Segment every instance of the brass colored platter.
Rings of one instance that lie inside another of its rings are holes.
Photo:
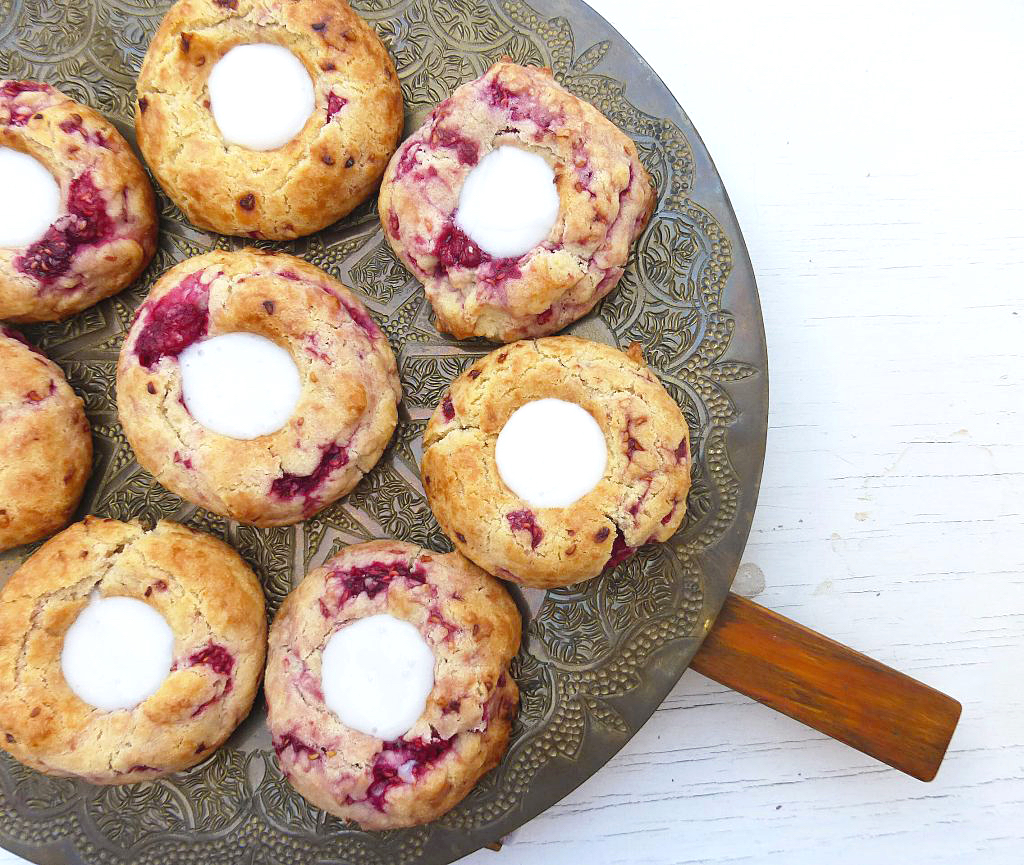
[[[0,845],[43,865],[336,865],[442,865],[501,838],[573,790],[615,754],[653,713],[690,662],[728,593],[750,527],[764,455],[768,388],[765,342],[755,282],[737,222],[710,156],[678,103],[651,69],[607,22],[578,0],[353,0],[353,7],[376,27],[393,55],[403,84],[409,132],[440,101],[502,56],[551,68],[561,84],[595,105],[633,138],[659,190],[658,205],[618,288],[569,332],[624,347],[635,340],[689,420],[695,461],[687,519],[671,543],[646,547],[614,571],[572,589],[515,591],[527,620],[523,647],[512,668],[523,697],[508,753],[459,807],[432,824],[405,830],[367,833],[322,813],[295,794],[276,766],[261,703],[225,746],[192,770],[152,783],[105,788],[41,775],[0,755]],[[259,529],[233,523],[180,500],[138,467],[117,420],[114,392],[115,359],[134,312],[158,274],[183,258],[213,249],[238,249],[244,242],[195,230],[160,191],[161,245],[147,273],[129,290],[63,322],[25,328],[27,335],[61,365],[86,404],[96,445],[95,468],[80,511],[119,518],[170,518],[218,535],[236,547],[262,577],[271,616],[293,584],[344,544],[390,536],[441,549],[452,548],[431,516],[417,475],[423,428],[451,380],[492,346],[479,342],[454,342],[438,334],[421,287],[389,251],[371,200],[335,227],[289,244],[254,243],[302,255],[360,293],[388,336],[397,356],[405,394],[395,437],[381,461],[349,496],[297,527]],[[130,140],[135,78],[145,50],[168,4],[163,0],[0,0],[0,77],[45,80],[110,117]],[[30,546],[0,556],[1,583],[34,548]]]

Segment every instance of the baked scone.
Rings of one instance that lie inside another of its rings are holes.
[[[266,627],[263,593],[255,575],[236,552],[221,541],[175,523],[161,522],[149,532],[139,524],[89,517],[48,541],[14,573],[0,594],[0,745],[22,763],[48,774],[79,777],[99,785],[148,781],[199,763],[223,742],[250,710],[259,683],[265,655]],[[135,707],[106,712],[85,702],[74,693],[62,673],[62,653],[68,631],[97,595],[102,598],[134,598],[163,617],[173,634],[173,664],[158,690]]]
[[[405,827],[433,820],[457,804],[484,773],[495,765],[505,749],[518,700],[518,690],[507,668],[520,642],[521,618],[512,599],[500,584],[457,553],[439,554],[400,541],[376,541],[348,547],[309,575],[286,599],[272,625],[265,684],[269,724],[280,767],[297,791],[316,806],[369,829]],[[434,654],[434,681],[421,716],[404,734],[388,741],[349,727],[325,705],[322,665],[325,646],[339,631],[356,622],[384,612],[413,625]]]
[[[480,78],[462,86],[434,110],[422,127],[405,141],[388,164],[379,196],[379,212],[385,235],[397,255],[424,285],[440,329],[460,339],[475,336],[503,342],[556,332],[583,316],[614,288],[622,274],[633,241],[646,225],[656,201],[650,176],[641,163],[634,142],[592,106],[560,87],[548,70],[499,61]],[[561,207],[545,240],[517,257],[493,257],[482,250],[455,222],[464,183],[476,165],[495,149],[509,145],[540,155],[552,166]]]
[[[19,333],[0,326],[0,551],[41,539],[56,532],[67,524],[80,500],[92,467],[92,438],[82,401],[68,384],[60,367],[29,345]]]
[[[288,525],[302,520],[349,492],[377,461],[394,431],[401,392],[395,358],[388,342],[361,302],[347,288],[316,267],[291,255],[249,249],[233,252],[214,251],[185,260],[163,274],[144,301],[123,345],[117,368],[117,400],[120,420],[140,464],[167,488],[191,502],[228,517],[259,526]],[[185,401],[179,356],[193,343],[236,332],[261,335],[287,351],[297,368],[301,386],[292,416],[275,432],[245,441],[214,432],[195,420]]]
[[[0,80],[0,148],[9,148],[32,156],[55,178],[61,195],[56,219],[41,237],[24,246],[0,247],[0,319],[17,322],[60,320],[122,290],[139,276],[155,253],[158,223],[152,187],[135,154],[116,128],[95,110],[74,101],[48,84],[26,81]]]
[[[670,539],[683,520],[690,483],[691,457],[688,428],[682,412],[644,362],[637,343],[627,354],[606,345],[566,335],[510,344],[480,359],[454,382],[425,429],[421,477],[433,515],[460,551],[490,573],[523,585],[544,588],[570,585],[593,577],[624,560],[643,544]],[[604,437],[608,455],[603,474],[589,492],[566,507],[535,508],[514,493],[501,478],[495,456],[496,440],[512,414],[528,402],[552,398],[579,405],[595,419]]]
[[[137,84],[136,128],[140,149],[161,186],[195,226],[226,234],[284,240],[310,234],[348,214],[375,190],[403,126],[402,94],[393,63],[375,31],[341,0],[281,3],[274,0],[181,0],[169,9],[147,51]],[[316,106],[296,136],[276,149],[260,151],[226,141],[212,114],[208,81],[211,71],[230,49],[247,44],[281,45],[297,57],[311,78]]]

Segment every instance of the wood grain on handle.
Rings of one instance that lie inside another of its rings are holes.
[[[691,665],[698,672],[752,698],[924,782],[932,780],[940,766],[962,710],[959,702],[936,690],[740,596],[731,593]]]

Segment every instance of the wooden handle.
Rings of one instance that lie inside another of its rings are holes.
[[[717,619],[690,666],[713,679],[920,780],[932,781],[940,766],[961,713],[961,705],[948,696],[740,596],[730,593]]]

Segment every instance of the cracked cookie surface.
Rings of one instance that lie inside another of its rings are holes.
[[[361,302],[344,286],[316,267],[288,254],[243,250],[235,252],[213,252],[190,258],[167,271],[153,286],[124,342],[117,366],[117,397],[119,417],[140,464],[168,489],[196,504],[233,519],[259,526],[287,525],[303,520],[347,493],[378,460],[395,429],[401,389],[391,346]],[[238,440],[207,430],[190,415],[184,401],[178,355],[193,342],[233,331],[262,335],[287,350],[298,368],[302,389],[293,415],[280,430],[252,440]]]
[[[439,554],[405,542],[384,540],[349,546],[306,577],[285,600],[271,628],[265,690],[268,703],[268,721],[278,762],[289,781],[306,799],[326,811],[374,830],[410,826],[433,820],[457,804],[484,773],[497,764],[506,746],[519,695],[507,666],[519,647],[522,619],[505,587],[457,553]],[[324,704],[321,682],[322,651],[331,636],[347,624],[382,612],[412,623],[435,654],[434,684],[423,713],[410,730],[396,740],[386,741],[347,727]]]
[[[396,152],[386,170],[379,197],[379,211],[386,238],[397,255],[423,285],[437,317],[439,328],[460,339],[477,335],[502,342],[554,333],[583,316],[619,282],[633,242],[648,223],[655,201],[651,178],[640,161],[634,142],[596,109],[556,84],[549,70],[502,62],[493,65],[482,77],[458,88]],[[467,176],[485,155],[506,144],[539,154],[554,168],[561,207],[547,239],[520,257],[495,259],[484,252],[454,224],[460,193]]]
[[[137,85],[136,129],[140,148],[161,186],[195,226],[227,234],[273,239],[287,239],[311,234],[348,214],[374,190],[397,143],[403,124],[402,94],[392,60],[374,30],[342,0],[282,3],[277,0],[179,0],[167,13],[147,51]],[[211,114],[207,80],[211,69],[233,46],[257,43],[277,44],[293,52],[311,76],[315,95],[315,109],[298,136],[274,151],[256,151],[225,142]]]
[[[60,367],[33,348],[15,331],[0,327],[0,551],[43,538],[66,526],[79,502],[92,467],[92,436],[82,401],[68,384]]]
[[[638,344],[628,354],[606,345],[567,335],[513,343],[484,356],[455,380],[425,429],[421,476],[428,501],[439,524],[460,551],[490,573],[523,585],[544,588],[570,585],[591,578],[624,560],[643,544],[670,539],[683,520],[690,481],[689,431],[681,410],[642,359]],[[608,454],[604,476],[591,491],[566,508],[534,508],[511,491],[500,478],[495,459],[495,441],[509,417],[524,403],[550,397],[576,403],[592,415],[604,433]]]
[[[79,777],[96,784],[120,784],[151,780],[200,762],[222,743],[249,712],[257,689],[265,658],[266,624],[263,594],[255,575],[234,550],[214,537],[163,520],[149,532],[138,523],[88,517],[47,542],[16,571],[0,593],[0,746],[25,765],[49,774]],[[163,616],[175,635],[172,669],[157,692],[131,710],[105,711],[89,706],[72,692],[61,673],[61,653],[65,634],[97,590],[102,597],[123,596],[147,603]]]
[[[156,250],[157,220],[153,190],[139,160],[116,128],[97,111],[74,101],[48,84],[29,81],[0,80],[0,146],[12,148],[32,156],[51,173],[61,190],[59,215],[42,237],[28,246],[0,248],[0,318],[15,322],[36,322],[63,319],[121,291],[141,274]]]

